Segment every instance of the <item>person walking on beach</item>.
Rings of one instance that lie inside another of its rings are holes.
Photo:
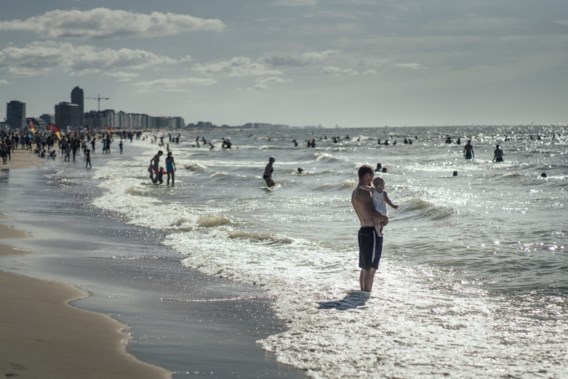
[[[7,164],[8,153],[8,149],[7,145],[4,140],[0,140],[0,156],[4,165]]]
[[[269,163],[265,166],[265,169],[263,175],[263,179],[265,180],[266,186],[270,188],[275,186],[275,182],[272,180],[273,166],[274,161],[275,163],[275,159],[274,157],[270,157],[269,159]]]
[[[503,150],[499,147],[501,146],[497,144],[495,149],[494,152],[493,162],[503,162]]]
[[[371,292],[375,274],[378,268],[382,252],[383,237],[377,235],[375,225],[382,223],[385,225],[388,223],[388,217],[383,215],[376,211],[372,201],[371,190],[371,184],[374,176],[374,172],[372,167],[368,165],[362,165],[358,171],[358,177],[359,181],[357,187],[353,190],[351,201],[354,209],[359,219],[361,227],[358,232],[359,260],[359,267],[361,270],[359,279],[361,291]]]
[[[464,147],[464,153],[465,159],[472,159],[474,156],[474,152],[473,147],[471,143],[471,140],[468,140],[466,145]]]
[[[168,152],[165,160],[167,176],[167,186],[169,186],[170,182],[170,178],[171,176],[172,187],[174,186],[175,182],[175,172],[176,168],[175,164],[174,159],[171,152]]]

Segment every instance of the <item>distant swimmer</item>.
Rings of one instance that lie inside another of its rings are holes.
[[[298,174],[302,174],[304,171],[304,169],[300,167],[298,167],[297,170]]]
[[[468,140],[466,145],[464,147],[464,155],[465,159],[469,159],[467,160],[474,158],[474,152],[473,147],[471,143],[471,140]]]
[[[275,182],[272,180],[273,168],[273,163],[275,162],[275,158],[274,157],[270,157],[269,159],[269,163],[265,166],[265,169],[263,174],[263,178],[266,182],[266,186],[270,188],[275,186]]]
[[[547,178],[547,174],[544,172],[542,173],[541,173],[540,177],[545,178]]]
[[[458,176],[458,171],[453,171],[452,177],[453,176],[455,177]]]
[[[493,162],[503,162],[503,151],[500,147],[500,145],[496,145],[496,149],[494,151],[494,155]]]
[[[358,232],[359,260],[359,267],[361,270],[359,279],[361,291],[371,292],[375,274],[378,268],[382,252],[383,238],[378,236],[374,225],[381,223],[388,224],[388,217],[381,214],[375,210],[371,195],[371,185],[374,175],[373,167],[366,165],[362,165],[358,171],[358,177],[359,181],[357,187],[353,190],[351,201],[358,218],[361,226]]]

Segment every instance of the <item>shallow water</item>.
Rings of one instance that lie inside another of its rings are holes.
[[[178,168],[175,187],[152,186],[145,169],[159,147],[148,139],[125,144],[125,155],[112,154],[91,171],[98,190],[91,205],[123,222],[157,231],[164,237],[158,242],[174,249],[185,266],[207,274],[258,286],[273,300],[276,314],[288,324],[288,330],[259,341],[266,350],[276,353],[278,360],[306,370],[312,377],[438,377],[444,375],[464,377],[564,377],[567,371],[568,298],[567,221],[568,180],[567,127],[526,127],[412,128],[347,129],[209,130],[182,132],[180,144],[169,143]],[[382,259],[373,294],[369,297],[357,291],[357,220],[348,200],[357,181],[356,170],[364,162],[374,166],[379,162],[389,170],[383,175],[390,198],[401,207],[390,211]],[[84,185],[84,169],[64,167],[53,178],[64,192],[67,186]],[[266,191],[261,176],[269,156],[274,156],[276,190]],[[463,146],[469,137],[473,142],[476,158],[468,162],[463,157]],[[493,164],[493,148],[499,142],[505,151],[505,163]],[[216,144],[215,150],[194,145],[198,135]],[[230,136],[234,148],[222,151],[219,140]],[[444,143],[445,136],[461,137],[462,145]],[[305,139],[316,138],[317,148],[306,148]],[[377,139],[390,138],[391,146],[377,145]],[[412,145],[402,144],[405,137],[413,139]],[[301,144],[294,148],[293,138]]]

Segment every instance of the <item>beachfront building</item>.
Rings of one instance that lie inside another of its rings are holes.
[[[84,114],[84,126],[90,130],[98,130],[110,128],[114,130],[115,126],[116,111],[109,109],[101,111],[90,111]]]
[[[83,126],[82,122],[83,118],[80,113],[80,109],[78,105],[74,103],[65,102],[61,102],[55,106],[55,123],[59,128],[63,130],[67,127],[78,128],[82,128]]]
[[[22,128],[26,126],[26,104],[17,100],[13,100],[7,103],[6,117],[6,121],[9,127],[13,129],[18,129]]]
[[[44,122],[46,125],[50,123],[55,123],[55,120],[54,115],[48,114],[43,114],[39,116],[39,120]]]
[[[71,103],[78,105],[80,118],[79,122],[79,125],[84,125],[84,92],[80,87],[76,86],[71,92]]]
[[[250,122],[243,125],[242,124],[242,128],[261,129],[283,128],[289,128],[289,125],[281,124],[261,123],[250,123]]]
[[[135,113],[127,113],[123,111],[106,110],[104,111],[92,111],[85,113],[84,123],[87,128],[93,130],[112,129],[110,130],[121,129],[125,130],[134,129],[172,129],[183,128],[185,125],[183,117],[156,117],[145,114]]]

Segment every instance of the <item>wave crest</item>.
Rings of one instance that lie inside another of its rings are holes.
[[[207,167],[198,163],[192,163],[184,166],[184,169],[194,172],[204,172],[207,168]]]
[[[203,216],[198,219],[197,224],[198,226],[203,227],[215,227],[224,225],[231,224],[230,220],[221,216],[211,215],[207,215],[209,216]]]
[[[433,220],[441,220],[449,217],[454,214],[454,210],[451,208],[443,206],[436,206],[428,202],[418,198],[414,198],[416,199],[412,199],[407,203],[400,209],[403,216],[411,217],[426,218]]]
[[[235,231],[229,234],[229,238],[234,239],[245,239],[249,240],[253,242],[266,242],[269,244],[290,244],[293,242],[291,239],[284,237],[279,237],[267,232],[251,232],[239,231]]]
[[[315,152],[314,155],[315,160],[319,162],[321,161],[330,162],[336,162],[343,161],[343,160],[333,156],[333,155],[328,153],[322,152]]]

